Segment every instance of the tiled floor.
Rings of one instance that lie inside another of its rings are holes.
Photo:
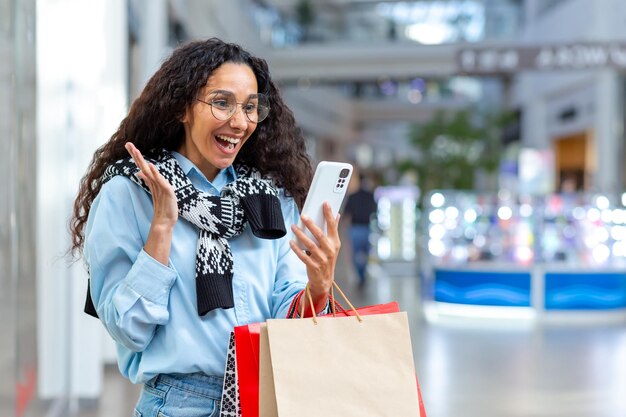
[[[626,417],[626,323],[608,325],[534,325],[527,322],[480,321],[464,319],[448,320],[434,323],[425,321],[422,311],[418,281],[408,269],[400,276],[390,276],[381,269],[374,269],[377,279],[371,281],[363,292],[354,291],[350,281],[342,283],[354,304],[362,305],[394,300],[399,301],[401,308],[409,313],[416,365],[428,417]],[[80,410],[78,417],[130,416],[139,389],[120,378],[114,368],[107,372],[104,394],[95,408]]]

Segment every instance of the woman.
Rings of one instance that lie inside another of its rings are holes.
[[[74,251],[82,251],[90,272],[89,303],[116,342],[120,372],[134,383],[145,383],[136,407],[136,416],[217,416],[229,334],[236,325],[263,321],[272,317],[293,317],[307,281],[318,313],[326,307],[340,244],[336,222],[328,206],[324,207],[328,230],[326,235],[307,218],[302,220],[321,244],[316,245],[295,227],[311,180],[311,167],[302,136],[269,74],[266,62],[249,54],[239,46],[214,39],[181,45],[151,78],[110,140],[97,150],[80,187],[71,223]],[[304,241],[307,251],[300,250],[293,239]]]

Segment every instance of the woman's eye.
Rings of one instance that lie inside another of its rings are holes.
[[[229,103],[227,100],[223,99],[215,99],[210,103],[214,106],[220,109],[228,109],[229,107]]]
[[[247,113],[253,113],[257,111],[257,105],[254,103],[247,103],[244,108],[244,111]]]

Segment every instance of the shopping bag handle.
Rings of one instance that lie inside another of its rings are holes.
[[[336,313],[336,309],[335,311],[336,303],[334,295],[334,288],[336,288],[340,293],[343,298],[349,306],[350,308],[355,314],[355,315],[360,323],[362,320],[362,318],[360,314],[359,314],[357,310],[344,293],[339,286],[335,281],[333,281],[333,285],[331,288],[331,303],[333,314],[334,316]]]
[[[336,314],[336,303],[334,295],[334,288],[336,288],[355,314],[355,315],[359,322],[362,322],[362,317],[335,281],[333,281],[333,285],[331,287],[330,301],[334,318]],[[308,281],[305,287],[305,293],[309,302],[312,314],[312,317],[314,324],[317,324],[316,313]],[[304,316],[304,308],[305,302],[301,301],[301,306],[300,317],[303,318]]]

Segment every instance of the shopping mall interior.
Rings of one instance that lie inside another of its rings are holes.
[[[626,2],[619,0],[115,0],[0,0],[0,216],[0,415],[15,417],[82,417],[131,416],[141,388],[119,375],[115,344],[100,322],[82,313],[88,275],[83,261],[70,258],[68,221],[79,184],[93,154],[112,135],[151,75],[179,44],[214,37],[239,44],[265,60],[304,137],[311,160],[351,162],[376,198],[376,210],[369,218],[366,282],[361,286],[353,263],[350,222],[343,219],[339,224],[342,247],[334,276],[354,304],[360,306],[396,301],[408,315],[414,362],[426,414],[430,417],[622,417],[626,415],[626,154]]]

